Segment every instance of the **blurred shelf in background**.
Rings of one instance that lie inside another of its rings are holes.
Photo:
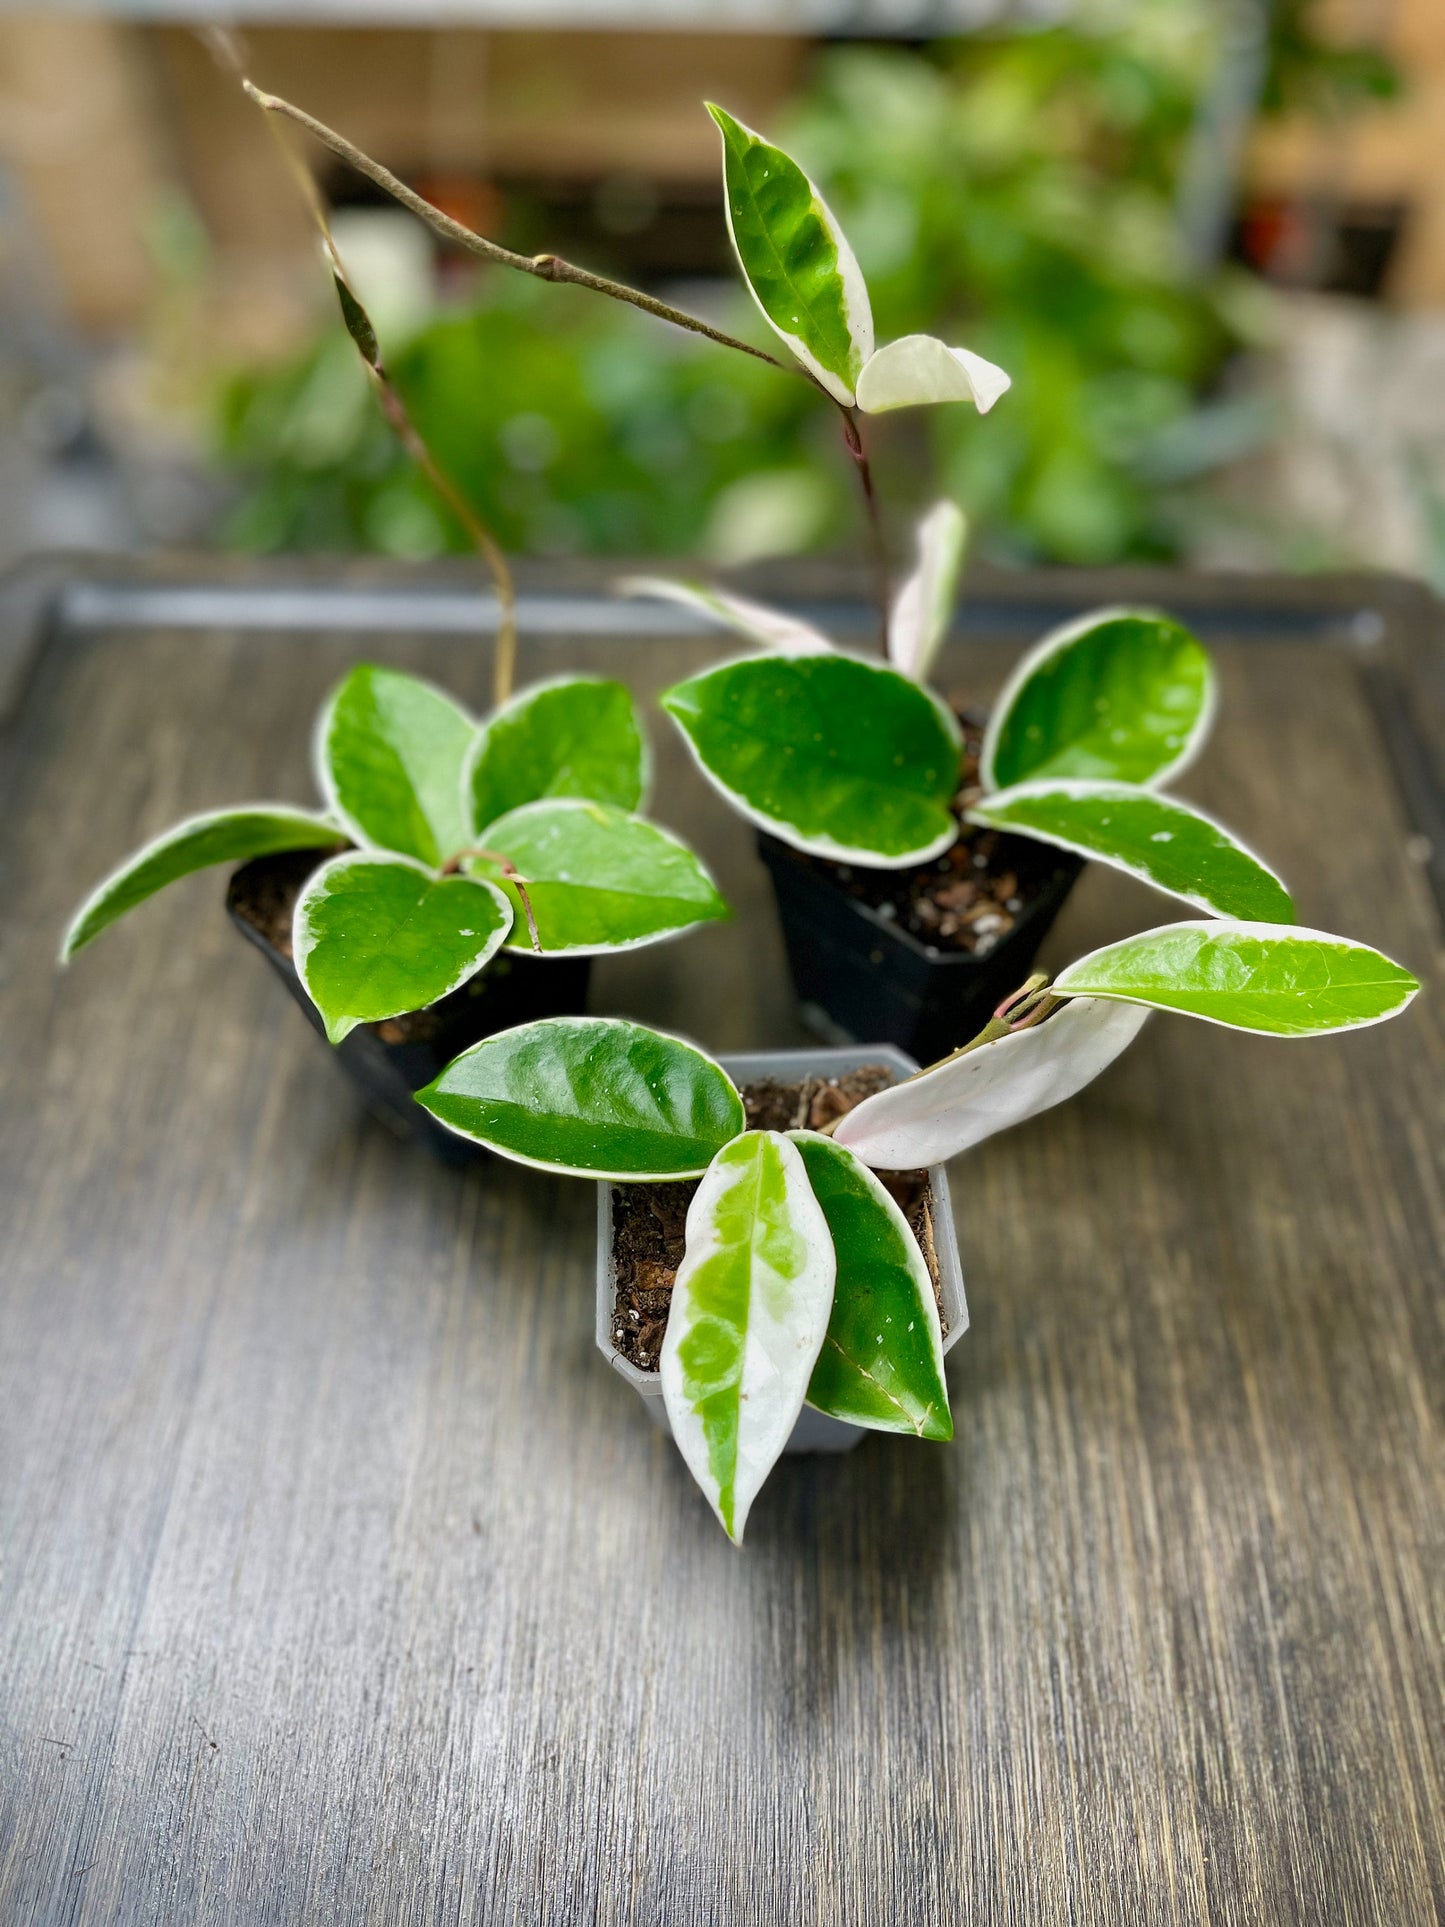
[[[878,428],[882,459],[964,499],[996,557],[1088,561],[1171,555],[1281,567],[1377,561],[1445,583],[1445,415],[1434,405],[1445,338],[1445,0],[644,0],[430,0],[241,0],[6,8],[0,3],[0,558],[80,526],[91,545],[244,540],[257,546],[370,546],[416,554],[447,538],[393,470],[355,370],[325,360],[337,324],[309,225],[256,116],[194,30],[211,22],[239,25],[252,77],[330,121],[458,218],[523,250],[550,247],[712,314],[732,284],[707,96],[783,138],[820,142],[819,180],[855,224],[881,327],[998,331],[995,356],[1016,374],[1016,393],[975,446],[960,424]],[[537,330],[518,304],[318,150],[317,173],[344,226],[344,252],[391,352],[433,327],[417,356],[417,388],[452,381],[516,399],[502,417],[458,431],[466,460],[518,502],[513,539],[530,550],[641,547],[736,559],[763,523],[779,548],[840,541],[827,462],[783,402],[741,393],[736,369],[694,393],[644,337],[600,313],[572,340],[565,292]],[[1283,42],[1306,86],[1303,111],[1260,120]],[[254,474],[277,485],[241,537],[222,511]],[[237,374],[259,391],[251,438],[235,431]],[[737,500],[738,445],[763,492]],[[491,331],[460,363],[466,314]],[[1375,61],[1380,87],[1337,82]],[[1283,296],[1219,261],[1225,248]],[[607,411],[632,381],[629,422]],[[1183,146],[1200,165],[1172,172]]]
[[[799,85],[808,42],[785,33],[480,31],[476,29],[267,25],[246,32],[247,69],[267,89],[293,97],[444,201],[482,199],[497,176],[551,183],[565,198],[583,183],[634,179],[684,206],[705,188],[715,205],[716,135],[697,102],[720,94],[750,120],[766,121]],[[263,349],[272,304],[285,306],[299,261],[309,300],[311,233],[294,194],[258,190],[269,161],[254,112],[187,25],[54,14],[0,18],[0,94],[5,156],[44,239],[68,317],[85,333],[114,332],[140,320],[153,277],[149,247],[154,207],[178,187],[201,217],[222,278],[245,286],[247,299],[227,320],[236,350]],[[327,181],[344,196],[355,196],[355,181]],[[327,11],[299,6],[298,19]]]

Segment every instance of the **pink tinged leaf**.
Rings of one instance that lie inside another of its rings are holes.
[[[917,530],[917,562],[914,570],[901,586],[891,611],[888,633],[888,655],[896,667],[919,683],[927,680],[949,625],[965,545],[967,524],[964,514],[952,501],[941,500],[922,519]]]
[[[874,1170],[915,1169],[944,1161],[1074,1095],[1097,1076],[1130,1044],[1142,1026],[1145,1007],[1080,996],[1069,1000],[1046,1021],[950,1058],[909,1080],[866,1099],[840,1121],[833,1136]]]
[[[732,630],[759,646],[787,654],[813,654],[830,652],[833,646],[827,637],[807,623],[747,598],[703,584],[649,576],[623,578],[615,585],[621,594],[671,601]]]

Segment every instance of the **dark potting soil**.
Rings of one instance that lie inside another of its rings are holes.
[[[952,809],[961,826],[958,841],[943,855],[914,870],[888,870],[840,863],[795,851],[796,860],[830,875],[844,890],[931,947],[983,956],[1007,936],[1032,900],[1042,892],[1056,873],[1059,854],[1037,841],[962,824],[966,797],[976,789],[984,729],[979,717],[954,705],[965,737],[961,781]]]
[[[247,866],[231,896],[231,908],[287,959],[293,959],[292,926],[296,901],[309,876],[334,853],[331,849],[285,852]],[[436,1034],[445,1022],[438,1005],[366,1026],[386,1044],[422,1042]]]
[[[613,1229],[616,1288],[612,1327],[613,1346],[628,1362],[647,1372],[657,1371],[675,1277],[684,1255],[686,1215],[699,1181],[666,1184],[619,1186],[614,1190]],[[871,1094],[895,1082],[894,1074],[884,1066],[864,1066],[831,1079],[815,1077],[786,1085],[770,1079],[742,1087],[748,1128],[779,1130],[826,1127]],[[937,1297],[940,1275],[933,1234],[933,1194],[927,1171],[876,1173],[902,1210],[923,1254]]]

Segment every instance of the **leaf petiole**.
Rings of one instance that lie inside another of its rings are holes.
[[[860,481],[868,524],[879,624],[879,648],[886,661],[889,651],[889,615],[891,591],[886,543],[870,464],[857,419],[857,411],[838,403],[846,447]]]
[[[1004,999],[979,1033],[945,1057],[922,1068],[905,1081],[911,1083],[983,1046],[997,1042],[1042,1021],[1065,1001],[1054,996],[1047,975],[1041,972],[1032,974],[1021,987]]]
[[[1003,1001],[994,1014],[994,1020],[1005,1023],[1008,1035],[1026,1029],[1048,1017],[1064,1001],[1054,996],[1047,974],[1039,972],[1032,975],[1021,988]]]

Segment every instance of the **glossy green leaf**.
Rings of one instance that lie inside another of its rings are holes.
[[[936,1297],[924,1257],[903,1213],[879,1180],[848,1150],[820,1134],[797,1131],[788,1134],[802,1157],[815,1198],[823,1210],[835,1249],[836,1282],[826,1336],[808,1385],[807,1402],[832,1416],[874,1429],[945,1441],[954,1435],[943,1371],[942,1337]]]
[[[1208,922],[1175,923],[1097,950],[1063,970],[1054,986],[1058,993],[1122,999],[1192,1015],[1221,1025],[1285,1037],[1309,1036],[1379,1023],[1404,1009],[1420,986],[1402,967],[1366,945],[1318,931],[1256,922]]]
[[[1208,731],[1214,708],[1214,677],[1208,654],[1188,631],[1167,617],[1139,611],[1109,610],[1090,614],[1049,634],[1020,663],[993,709],[982,750],[980,778],[985,789],[994,790],[1041,778],[1160,784],[1193,759]]]
[[[874,414],[910,406],[969,401],[984,415],[1011,386],[1011,379],[1001,368],[964,348],[949,346],[933,336],[914,334],[878,348],[861,370],[857,383],[857,404],[863,412]]]
[[[795,847],[837,859],[890,867],[908,867],[942,851],[956,839],[957,825],[949,807],[959,780],[960,740],[954,718],[934,696],[895,670],[838,653],[797,657],[755,657],[723,665],[666,692],[661,700],[687,737],[703,771],[743,815]]]
[[[485,721],[475,740],[465,775],[473,840],[485,841],[488,827],[507,812],[542,798],[581,797],[627,810],[638,808],[645,793],[648,772],[646,746],[630,695],[622,683],[581,676],[544,683],[518,693]]]
[[[276,804],[259,803],[195,815],[181,821],[135,852],[98,884],[77,911],[63,939],[60,958],[63,963],[125,913],[173,881],[214,864],[239,862],[282,851],[330,846],[343,840],[336,824],[326,817]]]
[[[714,1157],[688,1210],[685,1256],[675,1280],[658,1368],[673,1439],[731,1539],[740,1543],[751,1505],[796,1424],[828,1325],[834,1290],[835,1258],[828,1223],[811,1188],[802,1157],[793,1144],[777,1133],[753,1130],[737,1138]]]
[[[511,860],[526,886],[543,952],[598,953],[655,942],[707,921],[725,919],[730,912],[705,868],[688,846],[646,819],[595,803],[566,799],[526,805],[496,821],[487,832],[488,848]],[[500,884],[516,908],[511,948],[530,949],[530,935],[519,891],[496,862],[470,858],[466,869]]]
[[[739,595],[704,584],[650,576],[623,577],[617,584],[620,593],[671,601],[735,631],[756,645],[789,654],[831,652],[832,642],[812,625]]]
[[[1280,880],[1222,826],[1195,808],[1134,785],[1043,779],[986,795],[967,812],[969,822],[1020,833],[1101,861],[1220,917],[1289,924],[1295,915],[1292,900]]]
[[[472,840],[462,798],[462,771],[476,732],[474,721],[444,693],[423,681],[390,669],[363,664],[351,672],[322,711],[317,734],[317,774],[325,797],[357,843],[410,856],[435,868]]]
[[[417,1098],[446,1127],[518,1162],[550,1170],[622,1182],[659,1182],[700,1176],[718,1150],[744,1129],[743,1101],[721,1067],[690,1044],[622,1019],[579,1017],[549,1018],[489,1037],[458,1057]]]
[[[1098,1076],[1135,1038],[1150,1012],[1141,1006],[1080,997],[1068,1000],[1045,1021],[951,1057],[913,1077],[866,1098],[838,1122],[833,1137],[874,1170],[912,1170],[943,1162],[1071,1097]]]
[[[898,591],[888,623],[888,655],[895,667],[919,683],[927,681],[949,626],[966,542],[966,517],[952,501],[941,500],[926,514],[917,528],[917,565]]]
[[[746,282],[761,312],[796,357],[840,403],[851,406],[858,376],[874,349],[873,323],[866,286],[851,248],[816,188],[790,157],[710,102],[707,108],[722,133],[726,208],[730,233]]]
[[[505,938],[511,922],[511,904],[492,884],[457,876],[442,878],[410,859],[386,853],[350,852],[331,860],[312,876],[297,903],[293,923],[293,955],[301,981],[321,1015],[330,1041],[338,1044],[357,1025],[425,1008],[459,987],[483,967]]]

